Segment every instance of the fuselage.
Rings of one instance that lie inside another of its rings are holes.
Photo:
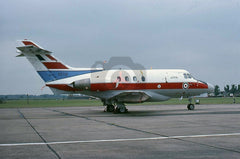
[[[126,70],[122,69],[106,70],[99,70],[98,71],[68,78],[55,81],[45,84],[51,88],[52,88],[64,91],[66,93],[79,93],[97,97],[100,98],[107,98],[112,96],[108,94],[118,93],[124,91],[144,91],[152,97],[146,101],[161,101],[166,100],[173,97],[185,97],[199,95],[203,93],[211,92],[212,86],[202,81],[195,79],[188,71],[181,69],[160,69],[138,70]],[[81,81],[74,85],[72,84],[77,81]]]

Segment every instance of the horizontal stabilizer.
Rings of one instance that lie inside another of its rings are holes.
[[[25,55],[21,53],[22,54],[20,54],[15,57],[23,57]]]
[[[39,54],[48,54],[53,53],[49,51],[35,46],[33,45],[27,45],[25,46],[21,46],[16,48],[22,52],[26,53]]]

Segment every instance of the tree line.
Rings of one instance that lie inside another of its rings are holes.
[[[240,95],[240,84],[237,85],[233,84],[231,86],[229,85],[224,86],[224,89],[225,90],[221,91],[219,86],[217,85],[215,85],[214,90],[214,96],[219,96],[230,97],[228,96],[234,97],[232,96],[237,97],[239,97]]]

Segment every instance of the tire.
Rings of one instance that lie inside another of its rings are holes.
[[[113,112],[115,110],[113,105],[107,105],[107,112]]]
[[[195,108],[194,104],[188,104],[187,108],[189,109],[187,110],[194,110]]]
[[[125,113],[126,112],[126,108],[127,107],[123,106],[119,108],[119,112],[121,113]]]

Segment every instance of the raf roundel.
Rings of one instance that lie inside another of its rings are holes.
[[[189,88],[189,84],[187,83],[183,83],[183,89],[188,89]]]

